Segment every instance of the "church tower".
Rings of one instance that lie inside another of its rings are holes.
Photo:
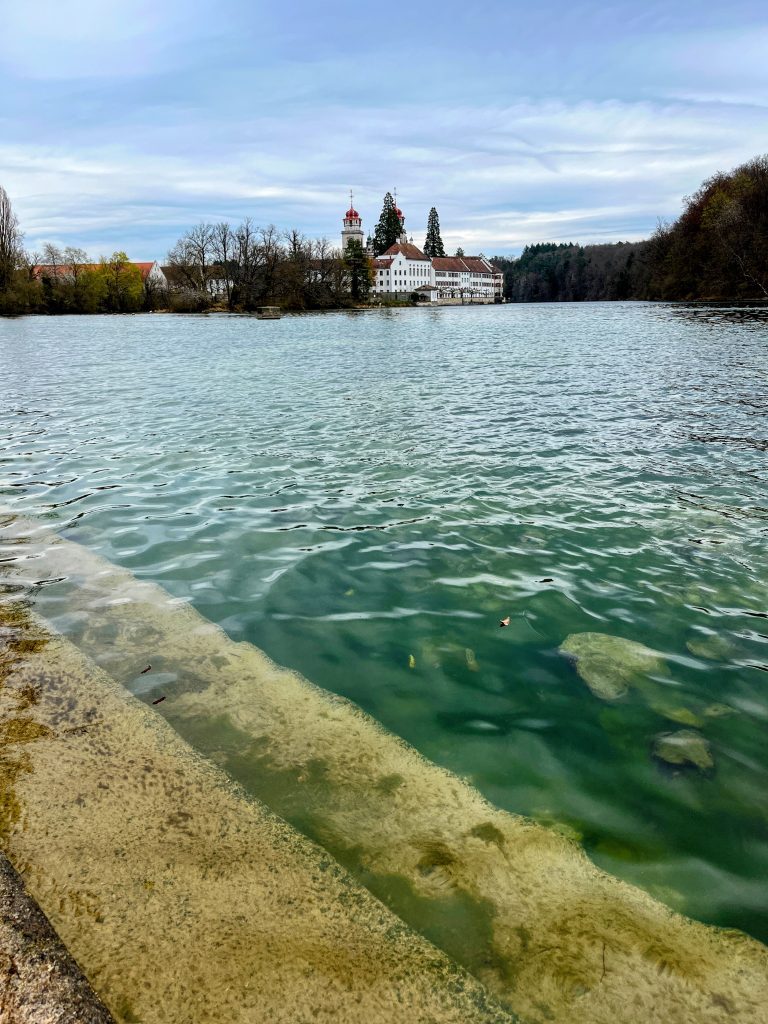
[[[350,190],[350,206],[344,217],[341,239],[341,243],[342,253],[346,250],[349,244],[353,240],[359,242],[362,248],[365,249],[365,241],[361,219],[359,214],[355,209],[353,203],[353,194]]]

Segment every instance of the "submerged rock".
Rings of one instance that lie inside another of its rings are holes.
[[[686,642],[686,646],[689,652],[697,657],[710,660],[725,661],[732,657],[735,649],[733,644],[725,637],[715,634],[697,635]]]
[[[737,713],[735,709],[722,703],[713,703],[704,708],[703,713],[706,717],[713,718],[728,717]]]
[[[704,719],[698,714],[690,709],[683,706],[668,706],[662,703],[656,702],[650,705],[652,710],[664,717],[679,724],[699,728],[704,724]]]
[[[616,700],[625,695],[636,680],[643,675],[663,672],[665,667],[662,657],[656,652],[634,641],[605,634],[589,632],[569,635],[560,647],[560,652],[574,659],[578,673],[596,697],[605,700]]]
[[[714,767],[714,762],[709,743],[703,735],[693,730],[681,730],[677,732],[660,734],[655,738],[653,746],[653,753],[656,758],[674,766],[692,766],[702,771],[706,771]]]

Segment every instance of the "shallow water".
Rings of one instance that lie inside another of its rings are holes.
[[[202,614],[328,689],[350,698],[433,760],[465,776],[494,803],[579,835],[592,860],[693,916],[768,938],[768,790],[766,786],[768,507],[768,322],[743,310],[606,304],[421,310],[290,318],[268,323],[229,317],[60,318],[0,322],[0,430],[2,445],[0,504],[16,512],[45,518],[51,527],[193,603]],[[558,649],[571,633],[606,633],[640,642],[664,657],[664,671],[613,703],[596,697]],[[696,718],[715,759],[712,771],[664,769],[651,755],[654,736],[681,728],[679,709]],[[38,605],[53,605],[65,582],[39,580]],[[715,702],[735,712],[721,718],[702,714]]]

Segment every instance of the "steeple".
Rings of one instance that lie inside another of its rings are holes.
[[[343,228],[341,238],[341,243],[342,251],[345,251],[350,241],[356,241],[360,243],[361,247],[365,247],[364,236],[361,217],[354,207],[354,198],[352,190],[350,190],[350,205],[343,219]]]

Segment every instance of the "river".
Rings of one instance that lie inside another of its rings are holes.
[[[352,701],[431,760],[466,779],[496,806],[534,819],[577,840],[596,864],[690,916],[768,939],[768,388],[768,310],[721,307],[606,303],[399,310],[295,316],[271,322],[227,315],[33,318],[0,321],[0,503],[5,511],[33,519],[189,603],[236,641],[248,641],[319,686]],[[613,700],[589,686],[566,640],[581,633],[615,637],[645,645],[657,660]],[[66,615],[66,579],[39,579],[32,597],[64,633],[79,629]],[[659,756],[659,739],[683,730],[704,741],[704,764],[671,764]],[[137,673],[131,685],[147,702],[162,694],[163,679]],[[206,734],[207,752],[216,747],[215,720]]]

